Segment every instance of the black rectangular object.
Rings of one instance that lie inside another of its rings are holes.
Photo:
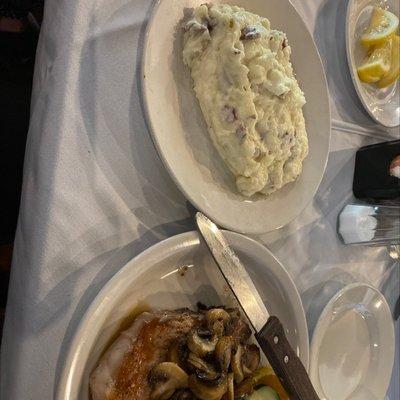
[[[386,142],[363,147],[358,150],[356,154],[353,187],[353,192],[355,197],[361,199],[389,199],[400,198],[400,182],[399,178],[390,175],[390,165],[395,158],[400,155],[400,139],[394,141]]]

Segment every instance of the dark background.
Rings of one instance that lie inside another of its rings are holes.
[[[12,255],[13,242],[18,216],[22,179],[23,164],[26,140],[28,131],[31,91],[36,48],[43,12],[43,1],[21,0],[0,0],[0,139],[0,174],[1,180],[0,203],[0,337],[2,330]]]

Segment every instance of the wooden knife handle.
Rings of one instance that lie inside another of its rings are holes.
[[[301,361],[290,345],[287,339],[282,325],[277,317],[271,316],[260,332],[255,335],[262,349],[276,374],[280,380],[284,389],[285,389],[291,400],[320,400],[315,391],[308,375]]]

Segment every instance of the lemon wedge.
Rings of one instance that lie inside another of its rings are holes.
[[[399,20],[397,16],[390,12],[377,7],[375,7],[373,11],[371,19],[370,24],[365,33],[361,37],[361,43],[366,46],[376,45],[381,43],[387,39],[391,35],[396,32],[399,25]]]
[[[391,62],[390,70],[379,80],[377,84],[379,88],[384,88],[390,85],[398,79],[400,75],[400,36],[394,35],[392,39]]]
[[[357,68],[358,75],[361,81],[366,83],[370,83],[377,82],[386,74],[390,71],[391,63],[391,50],[392,38],[389,38],[380,45],[374,46],[371,50],[361,66]]]

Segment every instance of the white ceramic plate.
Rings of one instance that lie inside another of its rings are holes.
[[[373,84],[367,84],[360,81],[357,72],[357,68],[362,62],[366,54],[366,49],[360,44],[360,38],[363,32],[369,23],[373,7],[380,5],[399,16],[399,2],[396,0],[385,0],[385,2],[374,0],[350,0],[348,4],[346,23],[346,47],[348,64],[354,85],[357,93],[363,105],[372,118],[377,122],[387,127],[397,127],[400,123],[400,109],[399,98],[400,94],[398,81],[389,87],[384,89],[380,89]]]
[[[310,377],[321,400],[384,400],[389,385],[393,367],[395,350],[394,327],[390,310],[383,295],[376,289],[371,286],[360,283],[354,283],[347,286],[338,292],[326,306],[319,319],[314,332],[311,345]]]
[[[185,13],[204,2],[204,0],[191,0],[169,1],[158,1],[149,23],[145,39],[142,75],[142,89],[147,119],[154,143],[167,169],[184,195],[199,209],[220,225],[234,231],[257,234],[267,232],[285,225],[292,220],[303,210],[313,197],[323,176],[328,156],[330,136],[330,112],[326,80],[321,62],[312,37],[301,18],[288,0],[226,0],[222,2],[239,5],[250,11],[269,18],[273,27],[285,31],[292,46],[292,61],[301,87],[305,93],[307,101],[304,111],[309,141],[309,157],[305,160],[303,171],[298,180],[267,198],[246,199],[237,192],[233,177],[212,145],[199,107],[194,94],[189,70],[182,63],[182,22]]]
[[[58,386],[56,400],[89,400],[88,378],[110,339],[125,318],[139,305],[145,304],[152,309],[175,309],[183,307],[195,308],[197,300],[209,305],[226,304],[232,299],[226,298],[226,290],[217,291],[214,282],[218,281],[214,275],[218,269],[204,244],[200,243],[197,232],[188,232],[168,239],[150,248],[132,260],[114,276],[100,292],[86,313],[78,329],[69,351]],[[305,315],[299,295],[292,280],[284,268],[264,246],[244,236],[230,232],[225,232],[226,237],[246,266],[269,310],[280,318],[285,328],[289,340],[307,368],[309,344]],[[188,266],[187,272],[182,277],[178,268],[184,265]]]

